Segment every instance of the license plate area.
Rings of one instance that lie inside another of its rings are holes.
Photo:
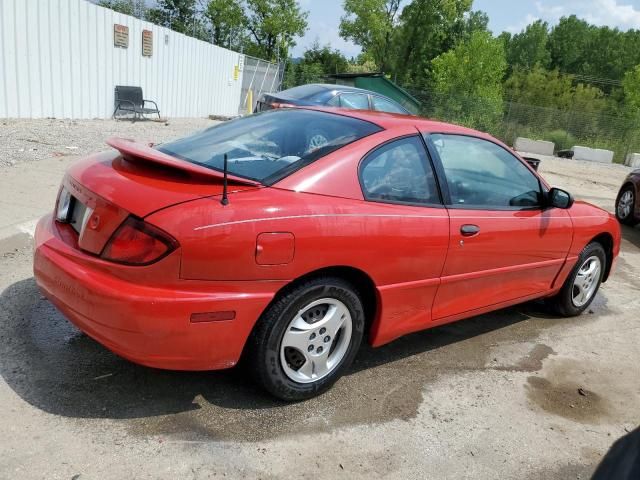
[[[80,235],[84,229],[86,225],[88,220],[92,214],[93,210],[84,204],[75,197],[71,207],[72,208],[69,219],[69,223],[72,228]]]
[[[130,215],[127,211],[115,205],[84,187],[68,174],[63,181],[63,189],[67,190],[73,199],[66,222],[73,231],[78,234],[78,246],[81,250],[98,255],[102,252],[105,245],[113,233],[124,221]]]

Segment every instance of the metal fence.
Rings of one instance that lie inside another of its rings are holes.
[[[238,113],[243,114],[253,112],[257,101],[263,93],[276,92],[281,89],[284,73],[284,64],[280,63],[274,63],[245,55],[244,60],[241,93],[241,99]]]
[[[612,150],[614,154],[614,162],[623,163],[628,153],[640,152],[640,119],[594,111],[587,111],[579,109],[564,110],[530,105],[509,101],[494,100],[460,95],[442,95],[427,91],[417,91],[408,89],[421,103],[421,116],[462,125],[489,132],[511,146],[517,137],[526,137],[538,140],[546,140],[555,143],[556,151],[571,148],[577,145]]]

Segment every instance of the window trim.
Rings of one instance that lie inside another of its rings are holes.
[[[436,165],[436,170],[438,174],[437,178],[443,193],[444,203],[447,209],[466,210],[507,211],[544,211],[548,208],[542,203],[536,206],[506,206],[484,205],[461,205],[452,203],[446,174],[442,160],[432,139],[432,135],[440,135],[464,137],[488,142],[500,148],[521,164],[531,173],[538,183],[541,197],[545,197],[549,190],[538,174],[524,161],[515,155],[508,149],[493,140],[475,135],[465,133],[437,131],[420,132]]]
[[[404,135],[387,140],[371,149],[363,155],[358,164],[357,173],[358,180],[364,201],[368,202],[386,204],[434,208],[446,208],[444,202],[437,173],[425,143],[423,136],[419,133]],[[392,143],[411,138],[417,138],[421,144],[428,163],[423,165],[426,175],[426,170],[429,166],[432,170],[440,203],[413,202],[394,200],[387,200],[372,198],[368,198],[367,192],[363,183],[362,174],[363,166],[370,156],[374,154],[379,150]]]

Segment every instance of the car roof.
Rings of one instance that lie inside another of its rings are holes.
[[[315,87],[319,89],[330,90],[337,90],[343,92],[354,92],[370,94],[379,95],[375,92],[368,90],[346,85],[336,84],[312,83],[314,84],[308,84],[308,86]]]
[[[356,87],[346,85],[336,84],[311,84],[320,88],[324,88],[327,90],[335,90],[343,92],[350,92],[370,94],[383,96],[376,92]]]
[[[412,115],[390,113],[380,111],[347,109],[331,107],[308,107],[293,107],[338,114],[359,119],[375,124],[386,130],[391,130],[395,128],[402,127],[413,126],[421,132],[432,133],[447,133],[463,135],[468,135],[495,140],[492,136],[486,133],[461,126],[427,119]]]
[[[290,92],[295,91],[296,95],[303,91],[305,93],[301,96],[297,96],[294,98],[307,99],[332,91],[341,92],[351,92],[356,93],[369,94],[386,98],[385,96],[372,91],[346,85],[332,84],[312,83],[290,88],[270,95],[277,97],[284,98],[292,98]]]

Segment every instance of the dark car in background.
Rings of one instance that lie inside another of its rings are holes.
[[[370,110],[409,115],[412,114],[401,105],[385,96],[363,89],[343,85],[329,84],[309,84],[296,87],[279,92],[264,94],[258,99],[255,110],[257,112],[278,108],[283,108],[297,106],[318,106],[335,107],[360,110]]]
[[[616,199],[615,212],[616,216],[621,223],[633,226],[640,223],[640,203],[639,199],[640,195],[640,169],[632,172],[627,176],[620,189]]]

